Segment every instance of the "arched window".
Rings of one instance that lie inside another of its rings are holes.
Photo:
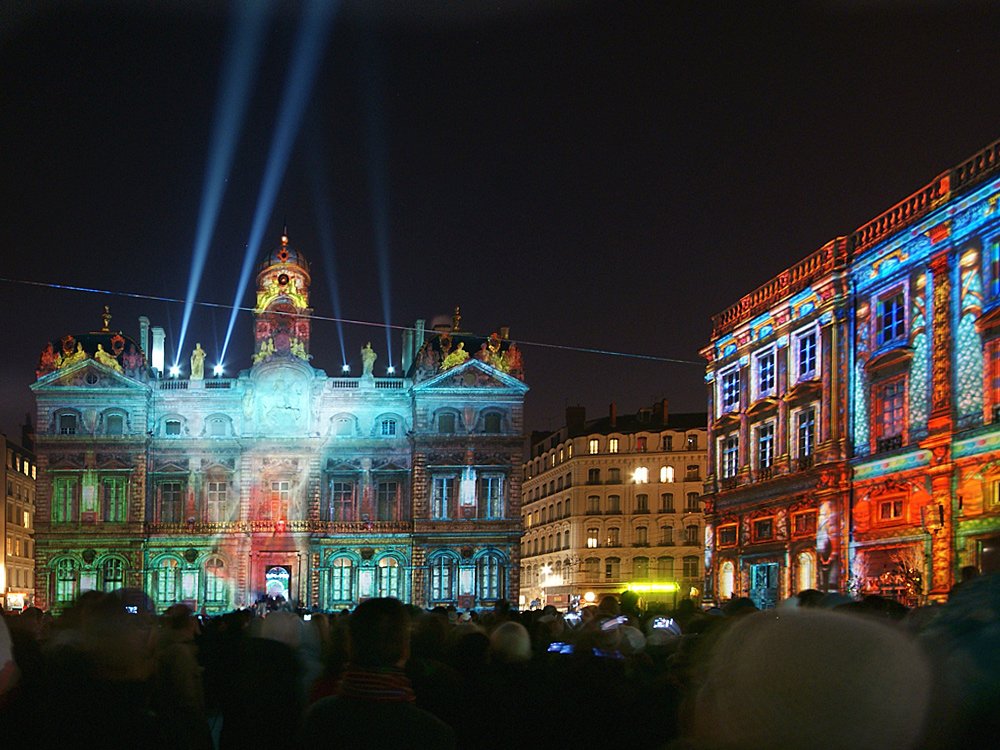
[[[657,575],[659,580],[664,581],[672,581],[674,574],[674,558],[670,556],[662,556],[657,559]]]
[[[402,599],[401,572],[401,566],[397,558],[390,556],[386,556],[378,560],[377,567],[377,588],[379,597],[390,597]]]
[[[353,563],[350,557],[344,556],[338,556],[332,560],[329,572],[328,603],[335,603],[340,604],[353,602]]]
[[[478,595],[480,602],[494,601],[503,597],[504,583],[504,566],[501,557],[493,552],[484,555],[477,561],[476,572]]]
[[[730,599],[734,596],[735,580],[735,570],[734,565],[731,561],[727,561],[722,564],[720,576],[719,589],[719,593],[720,599]]]
[[[431,600],[435,602],[446,602],[456,599],[456,560],[448,555],[440,555],[432,560],[430,564],[431,571]]]
[[[205,598],[206,602],[218,605],[228,603],[228,592],[227,579],[224,561],[218,557],[212,557],[205,561]]]
[[[660,471],[660,483],[675,482],[674,477],[675,471],[673,466],[661,466]]]
[[[633,559],[633,578],[637,580],[646,580],[649,576],[649,559],[646,557],[637,557]]]
[[[558,550],[562,549],[562,532],[556,532],[555,539],[555,549]]]
[[[621,562],[620,558],[614,557],[610,557],[605,560],[605,579],[609,581],[616,581],[620,580],[621,570]]]
[[[599,581],[600,569],[599,570],[600,562],[599,558],[594,557],[585,559],[583,568],[584,578],[586,582],[595,582]]]
[[[108,558],[103,563],[101,567],[102,590],[105,592],[112,592],[124,587],[125,583],[124,577],[125,565],[121,559],[115,558]]]
[[[456,415],[449,413],[439,414],[437,420],[438,434],[454,434],[456,431]]]
[[[798,564],[797,591],[814,588],[815,583],[815,565],[814,560],[811,554],[807,552],[801,552],[798,556],[797,560]]]
[[[380,435],[383,437],[394,437],[397,433],[397,423],[395,419],[389,418],[385,418],[380,421]]]
[[[661,546],[672,546],[674,543],[673,527],[669,525],[660,526],[661,538]]]
[[[56,594],[55,599],[58,604],[68,604],[74,601],[77,596],[78,577],[76,565],[72,559],[64,558],[56,563],[55,567],[56,589]]]
[[[122,415],[118,414],[114,414],[106,416],[105,425],[105,432],[109,435],[122,435],[124,430],[124,419]]]
[[[178,598],[180,578],[178,560],[171,557],[161,559],[153,571],[157,605],[162,608],[168,607],[177,602]]]
[[[699,529],[698,525],[688,525],[685,529],[685,544],[690,545],[697,545],[699,542]]]

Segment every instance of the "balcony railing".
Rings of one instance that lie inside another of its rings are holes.
[[[814,455],[810,453],[811,454],[802,455],[797,458],[796,465],[798,471],[803,471],[812,468],[814,464]]]
[[[903,435],[897,435],[895,436],[878,439],[876,442],[876,453],[881,453],[895,450],[902,447],[903,443]]]
[[[333,534],[407,533],[412,532],[413,526],[408,522],[354,522],[297,520],[289,521],[255,520],[250,521],[175,523],[146,523],[145,528],[147,534],[179,534],[196,533],[200,534],[309,532]]]
[[[720,489],[725,490],[734,489],[737,485],[737,477],[724,477],[719,480]]]
[[[758,468],[756,474],[756,481],[765,481],[771,479],[773,474],[773,466],[764,466]]]

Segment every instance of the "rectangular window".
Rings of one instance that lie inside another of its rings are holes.
[[[661,500],[660,513],[675,513],[674,504],[674,497],[673,493],[663,493],[661,496]]]
[[[903,517],[904,503],[902,498],[895,498],[880,501],[878,507],[878,520],[882,522],[900,521]]]
[[[668,435],[664,435],[662,441],[662,451],[672,451],[672,436]]]
[[[382,522],[388,522],[395,521],[398,501],[399,487],[398,483],[393,481],[383,481],[376,484],[376,520]]]
[[[589,439],[589,454],[597,454],[599,451],[599,443],[598,439]]]
[[[112,415],[107,417],[106,424],[106,432],[110,435],[123,435],[123,417],[120,415]]]
[[[75,434],[77,423],[75,415],[61,415],[59,418],[59,430],[60,434]]]
[[[685,556],[683,559],[683,577],[686,579],[696,579],[700,577],[701,573],[699,562],[699,558],[696,556]]]
[[[591,527],[587,529],[587,548],[597,548],[599,543],[599,529]]]
[[[796,359],[796,372],[798,381],[815,379],[817,375],[817,334],[816,329],[796,336],[794,355]]]
[[[102,518],[105,522],[114,523],[124,523],[127,519],[127,480],[123,477],[102,477],[100,482],[102,497]]]
[[[180,482],[164,482],[160,484],[161,492],[161,522],[165,524],[176,524],[182,522],[183,500],[183,484]]]
[[[503,474],[487,474],[480,477],[479,494],[479,507],[485,514],[485,518],[502,518],[504,513],[503,506]]]
[[[721,384],[721,400],[722,412],[725,413],[738,410],[739,406],[740,392],[740,381],[739,370],[738,366],[726,372],[722,375]]]
[[[608,449],[609,453],[618,453],[619,447],[619,442],[618,438],[610,438],[608,442]]]
[[[717,533],[717,543],[719,547],[731,546],[735,546],[737,542],[737,526],[733,524],[719,527]]]
[[[905,305],[903,292],[900,291],[879,301],[876,325],[877,325],[877,340],[880,345],[895,341],[905,336]]]
[[[760,541],[769,540],[773,538],[774,531],[772,517],[755,521],[753,527],[754,541]]]
[[[792,533],[796,536],[801,536],[815,534],[817,527],[817,513],[814,511],[793,514],[792,519]]]
[[[759,398],[773,395],[775,391],[775,351],[771,349],[766,352],[756,356],[755,360],[756,378],[756,397]]]
[[[433,482],[431,512],[431,517],[435,519],[445,519],[450,517],[451,509],[455,492],[455,486],[456,478],[451,476],[435,476]]]
[[[608,469],[608,484],[621,484],[621,475],[620,468],[614,467]]]
[[[272,481],[269,502],[269,518],[273,520],[287,520],[290,500],[290,483],[287,481]]]
[[[739,438],[738,433],[732,433],[724,438],[722,442],[722,477],[726,479],[736,478],[739,468]]]
[[[877,450],[881,452],[901,447],[905,421],[904,405],[905,397],[905,382],[903,378],[899,378],[876,386],[875,434],[877,442]]]
[[[63,523],[74,522],[78,520],[79,482],[77,477],[66,477],[64,478],[56,478],[53,482],[53,494],[52,517],[53,523]]]
[[[593,468],[588,470],[588,484],[600,484],[600,479],[601,473],[599,468]]]
[[[637,467],[633,475],[633,478],[636,484],[648,483],[648,467]]]
[[[210,522],[221,522],[227,520],[227,510],[226,506],[227,496],[227,483],[218,481],[209,481],[207,484],[207,520]]]
[[[588,496],[587,505],[587,514],[600,514],[600,498],[597,496]]]
[[[331,511],[330,520],[349,522],[358,520],[355,501],[355,485],[353,481],[348,481],[335,479],[331,481],[330,507]]]
[[[607,546],[612,547],[618,547],[620,544],[620,531],[617,527],[612,527],[608,529],[607,542]]]
[[[815,408],[811,407],[800,410],[797,415],[797,444],[798,456],[800,459],[812,455],[815,449],[815,432],[816,412]]]
[[[392,419],[385,419],[381,421],[380,428],[381,435],[384,437],[391,437],[396,435],[396,421]]]
[[[636,527],[636,532],[635,543],[640,546],[648,546],[648,531],[647,527],[643,526]]]
[[[165,423],[165,434],[172,436],[180,435],[181,431],[181,425],[180,421],[174,420],[170,420]]]
[[[757,466],[758,470],[768,469],[772,466],[774,459],[774,422],[761,425],[757,428]]]
[[[620,496],[616,495],[608,495],[608,514],[617,514],[621,513]]]
[[[697,513],[701,512],[700,497],[697,492],[687,493],[686,499],[685,510],[686,513]]]
[[[649,513],[648,495],[644,494],[636,494],[636,513]]]
[[[637,437],[636,442],[637,451],[641,453],[646,452],[647,446],[647,438],[643,436]]]
[[[661,546],[673,546],[674,543],[673,530],[672,526],[665,525],[660,527],[661,537]]]
[[[685,531],[685,545],[697,545],[699,542],[699,527],[695,524],[686,526]]]

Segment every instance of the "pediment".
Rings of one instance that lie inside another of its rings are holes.
[[[413,392],[420,393],[430,391],[447,391],[477,389],[511,391],[522,394],[530,389],[521,381],[477,359],[471,358],[465,362],[413,387]]]
[[[360,465],[348,462],[330,459],[327,463],[326,472],[343,473],[353,473],[362,471]]]
[[[96,464],[98,468],[106,470],[132,470],[134,467],[127,454],[119,454],[115,453],[111,454],[99,453],[96,456]]]
[[[94,389],[125,389],[141,392],[148,390],[148,386],[115,370],[111,367],[92,359],[87,359],[53,371],[45,375],[30,386],[35,392],[69,388]]]
[[[385,472],[407,472],[408,468],[404,467],[393,461],[389,461],[379,465],[373,465],[372,471]]]

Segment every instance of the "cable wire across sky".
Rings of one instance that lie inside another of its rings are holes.
[[[704,362],[594,348],[525,340],[519,338],[515,340],[517,345],[644,360],[673,364],[678,364],[704,366]],[[55,289],[124,297],[169,303],[186,304],[185,299],[134,292],[127,292],[45,282],[0,277],[0,282]],[[342,318],[313,314],[308,316],[309,320],[389,329],[401,331],[416,330],[411,326],[394,325],[388,323]],[[194,301],[195,305],[204,307],[231,311],[233,317],[240,312],[254,312],[254,308],[206,301]],[[278,313],[288,315],[299,315],[299,313]],[[473,335],[489,335],[469,332]]]

